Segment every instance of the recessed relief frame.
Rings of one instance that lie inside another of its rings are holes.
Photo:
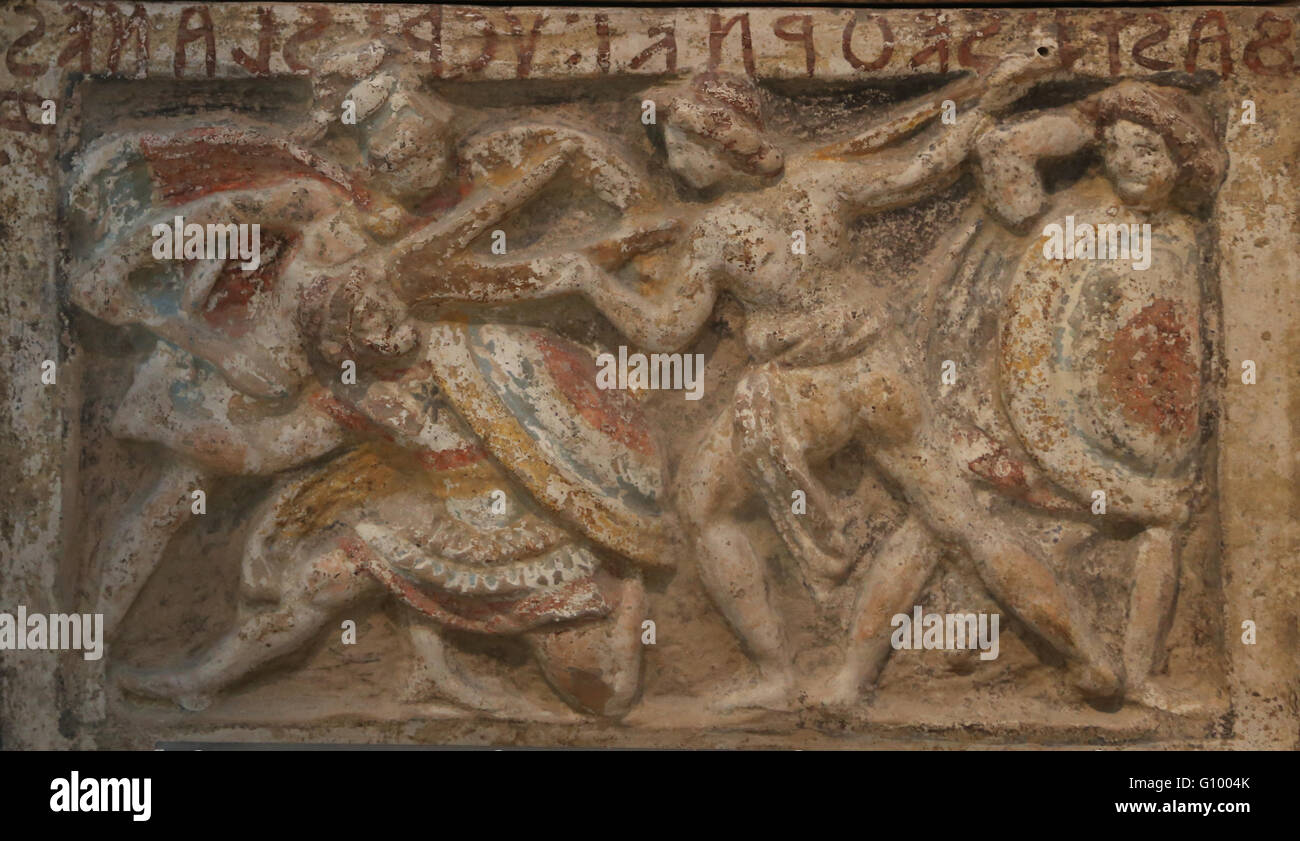
[[[1294,467],[1288,419],[1296,280],[1294,10],[528,9],[423,6],[33,4],[2,14],[7,460],[2,611],[10,613],[4,739],[27,745],[144,746],[167,738],[633,745],[1110,744],[1285,746],[1295,741]]]

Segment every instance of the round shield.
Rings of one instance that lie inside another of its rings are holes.
[[[1184,495],[1192,478],[1202,399],[1200,301],[1196,240],[1189,227],[1175,216],[1140,217],[1132,211],[1085,203],[1053,215],[1043,237],[1034,241],[1014,270],[1001,327],[1000,376],[1008,413],[1019,438],[1055,481],[1087,500],[1096,490],[1105,491],[1113,510],[1148,522],[1185,517]]]
[[[594,541],[645,565],[670,565],[677,549],[678,529],[665,503],[663,453],[634,400],[626,393],[597,387],[595,358],[588,350],[545,329],[503,324],[471,325],[440,323],[431,332],[427,357],[446,396],[493,454],[541,503],[559,513]]]

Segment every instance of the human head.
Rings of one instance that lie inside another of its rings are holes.
[[[1172,192],[1178,177],[1178,168],[1166,143],[1157,132],[1145,126],[1122,118],[1103,127],[1101,141],[1105,167],[1116,191],[1126,203],[1146,207],[1160,206]]]
[[[336,123],[356,132],[363,159],[367,187],[404,204],[414,203],[438,185],[446,171],[450,142],[449,126],[453,113],[451,106],[435,96],[421,91],[419,75],[410,65],[398,60],[399,50],[381,41],[366,41],[348,44],[325,57],[313,82],[314,107],[308,123],[298,135],[306,143],[318,143]],[[352,102],[356,124],[344,124],[341,120],[346,102]]]
[[[1128,80],[1100,92],[1083,107],[1094,116],[1106,171],[1124,202],[1151,208],[1172,200],[1194,211],[1211,201],[1226,173],[1227,160],[1208,111],[1198,102],[1179,89]]]
[[[740,176],[772,177],[782,172],[784,161],[782,151],[765,137],[759,88],[748,79],[725,73],[706,73],[695,76],[689,84],[651,91],[663,128],[663,139],[669,168],[691,187],[704,190]]]

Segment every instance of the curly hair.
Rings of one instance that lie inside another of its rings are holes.
[[[1193,209],[1201,208],[1212,201],[1226,175],[1228,160],[1210,112],[1198,101],[1179,89],[1136,81],[1124,81],[1099,92],[1079,106],[1093,119],[1099,134],[1108,126],[1120,121],[1128,121],[1148,128],[1159,134],[1165,142],[1178,169],[1175,198]]]

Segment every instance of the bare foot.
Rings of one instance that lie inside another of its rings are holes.
[[[1123,678],[1113,669],[1103,664],[1076,660],[1071,662],[1068,668],[1069,682],[1088,699],[1106,699],[1113,698],[1121,692],[1123,687]]]
[[[808,706],[834,708],[845,707],[858,703],[863,697],[865,693],[862,688],[863,679],[855,669],[842,668],[832,676],[817,683],[807,694],[806,701]]]
[[[124,690],[133,694],[172,701],[187,710],[195,712],[204,710],[211,704],[212,696],[198,690],[192,670],[180,668],[144,668],[128,666],[118,666],[114,673],[118,685]]]
[[[788,711],[794,708],[795,696],[793,679],[788,675],[781,675],[762,679],[755,683],[741,686],[716,697],[709,701],[707,705],[709,709],[718,712],[728,712],[743,709],[763,709],[775,711]]]
[[[400,696],[401,700],[414,703],[426,702],[435,697],[471,711],[486,713],[495,717],[556,722],[569,722],[582,720],[576,713],[564,714],[554,712],[518,696],[499,682],[488,678],[470,678],[451,668],[435,669],[416,667]]]
[[[1137,703],[1150,708],[1178,715],[1191,715],[1208,711],[1209,707],[1202,697],[1187,688],[1177,687],[1156,679],[1149,678],[1140,685],[1131,689],[1128,694],[1129,698]]]

